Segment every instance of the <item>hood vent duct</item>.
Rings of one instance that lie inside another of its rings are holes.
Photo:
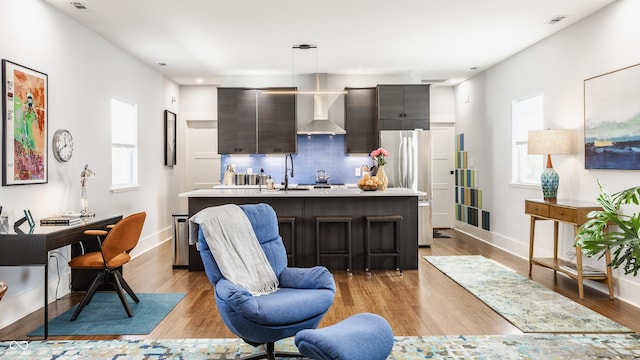
[[[297,132],[299,134],[305,134],[309,135],[320,134],[327,134],[331,135],[342,134],[346,134],[345,130],[333,122],[328,117],[328,109],[329,105],[327,92],[327,74],[323,74],[315,73],[315,90],[313,94],[313,109],[314,115],[312,121],[300,127]]]

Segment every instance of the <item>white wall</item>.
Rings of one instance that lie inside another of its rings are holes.
[[[456,87],[456,103],[457,131],[465,134],[465,146],[478,171],[478,187],[484,190],[484,208],[491,212],[491,233],[457,222],[458,228],[523,257],[528,258],[529,219],[524,213],[524,198],[541,198],[541,189],[510,187],[511,167],[511,102],[517,98],[539,92],[544,93],[545,127],[572,129],[574,155],[553,157],[554,168],[560,175],[559,198],[594,202],[598,193],[596,178],[600,180],[611,192],[638,185],[639,171],[584,170],[584,120],[583,81],[588,78],[635,64],[640,63],[640,23],[636,20],[640,10],[640,2],[633,0],[620,0],[592,16],[521,52]],[[640,279],[625,275],[620,271],[614,271],[616,291],[619,298],[638,305],[640,301]],[[546,248],[546,255],[552,254],[550,235],[545,242],[543,233],[552,234],[551,225],[537,227],[536,244]],[[572,250],[573,228],[562,225],[561,256]],[[593,267],[604,268],[604,261],[589,263]],[[605,290],[601,283],[591,284],[601,290]],[[537,247],[544,254],[545,249]]]
[[[99,214],[128,214],[138,211],[146,211],[148,215],[136,254],[170,238],[171,234],[171,213],[178,205],[178,182],[176,169],[163,166],[163,110],[168,109],[177,113],[178,102],[172,103],[170,99],[179,95],[178,86],[143,64],[40,0],[0,1],[0,13],[4,15],[0,25],[0,57],[48,74],[48,137],[50,142],[55,129],[66,128],[74,135],[75,150],[72,159],[66,163],[58,163],[52,155],[48,155],[48,184],[0,187],[0,204],[13,223],[24,208],[29,208],[36,219],[65,211],[80,209],[80,193],[79,174],[86,163],[96,172],[96,177],[88,180],[89,209]],[[110,99],[113,95],[137,103],[139,112],[139,140],[140,188],[134,191],[110,193]],[[42,268],[28,267],[1,267],[0,280],[9,284],[9,290],[0,305],[0,328],[43,306],[43,280]],[[59,258],[61,285],[57,287],[58,273],[55,260],[50,261],[49,288],[50,299],[68,294],[68,251],[64,249],[60,252],[67,258]]]
[[[455,88],[451,86],[433,85],[430,88],[430,124],[439,123],[447,123],[451,124],[455,123]]]

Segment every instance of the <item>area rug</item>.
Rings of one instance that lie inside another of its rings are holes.
[[[117,294],[112,292],[95,293],[92,300],[83,310],[74,322],[69,321],[77,305],[50,321],[48,330],[50,336],[73,335],[124,335],[149,334],[171,311],[181,300],[186,293],[148,293],[136,294],[141,302],[136,303],[127,295],[133,318],[128,316]],[[44,327],[42,326],[27,335],[29,336],[43,336]]]
[[[457,336],[395,337],[393,349],[388,359],[560,359],[635,359],[640,358],[640,335],[605,334],[575,335],[527,334],[523,335]],[[253,347],[237,339],[190,339],[160,340],[147,339],[143,340],[108,340],[8,342],[0,342],[0,357],[14,359],[176,359],[192,360],[211,359],[227,360],[258,353],[262,349]],[[276,351],[297,351],[292,337],[275,343]]]
[[[621,333],[633,331],[515,272],[494,261],[478,255],[472,256],[425,256],[424,258],[449,277],[477,297],[523,332],[528,333]]]

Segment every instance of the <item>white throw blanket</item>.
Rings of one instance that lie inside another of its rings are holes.
[[[248,218],[239,206],[230,204],[207,208],[202,210],[190,218],[190,222],[197,224],[201,227],[207,243],[222,274],[225,278],[243,287],[255,296],[268,294],[277,290],[278,286],[278,281],[273,270],[266,257],[258,241]]]

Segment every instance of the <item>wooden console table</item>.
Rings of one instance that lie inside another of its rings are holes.
[[[525,213],[531,216],[530,226],[529,269],[529,277],[532,278],[532,265],[539,265],[554,270],[554,275],[560,272],[577,281],[579,290],[579,295],[580,299],[584,299],[584,292],[583,283],[584,279],[605,282],[608,284],[610,300],[614,298],[613,287],[612,272],[611,267],[606,266],[606,274],[590,275],[583,274],[582,254],[582,250],[580,246],[576,246],[576,272],[568,270],[561,267],[572,265],[570,262],[558,259],[558,232],[559,222],[573,225],[574,231],[574,236],[577,235],[578,229],[582,224],[588,220],[587,214],[592,211],[602,209],[599,205],[592,203],[562,200],[553,203],[539,199],[527,199],[525,202]],[[554,254],[553,258],[533,258],[534,249],[535,225],[537,220],[550,220],[554,222]],[[606,263],[609,264],[611,260],[610,252],[607,250],[605,254]]]

